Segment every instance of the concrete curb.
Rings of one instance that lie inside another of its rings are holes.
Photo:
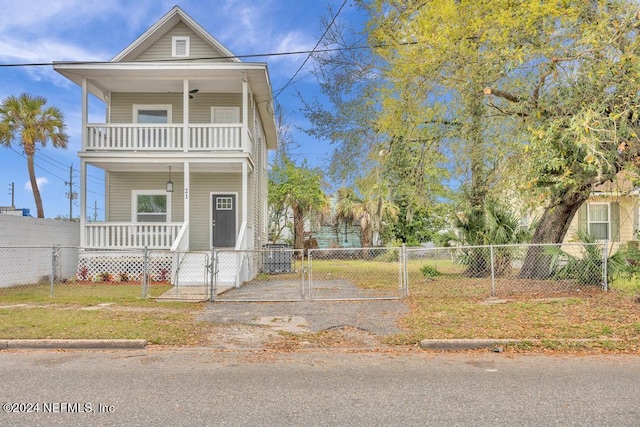
[[[15,339],[13,340],[0,340],[0,349],[143,349],[147,346],[147,341],[142,339]]]
[[[439,350],[459,350],[478,349],[500,347],[498,346],[521,342],[523,340],[499,339],[426,339],[419,342],[422,349]]]
[[[543,340],[537,339],[427,339],[420,341],[419,348],[431,350],[445,350],[443,351],[456,350],[486,349],[497,348],[504,345],[524,343],[532,343],[537,344],[548,341],[555,342],[587,343],[592,342],[610,341],[613,342],[619,341],[619,339],[612,338],[610,339],[547,339]]]

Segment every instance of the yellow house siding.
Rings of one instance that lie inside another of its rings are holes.
[[[117,172],[110,172],[108,175],[108,198],[109,202],[107,210],[106,221],[113,222],[131,222],[135,220],[132,217],[132,190],[164,190],[168,177],[167,173]],[[183,188],[183,178],[178,174],[173,174],[172,177],[176,191],[171,195],[171,222],[183,222],[184,211],[182,193],[179,189]]]
[[[241,224],[242,202],[242,179],[241,174],[221,173],[195,173],[191,175],[190,202],[190,246],[191,250],[209,250],[211,242],[211,193],[237,193],[236,210],[236,236]]]

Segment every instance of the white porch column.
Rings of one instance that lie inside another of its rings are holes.
[[[81,141],[81,145],[83,152],[86,148],[87,144],[88,131],[87,129],[88,117],[88,82],[86,78],[83,78],[81,83],[82,91],[82,110],[81,114],[82,118]]]
[[[184,171],[183,175],[184,189],[184,202],[183,213],[184,217],[183,222],[190,222],[190,199],[189,195],[190,181],[190,164],[188,160],[184,160]]]
[[[248,125],[248,110],[249,106],[248,99],[248,82],[246,77],[244,77],[242,83],[242,129],[241,142],[244,152],[250,152],[249,142]],[[244,172],[243,175],[244,178]]]
[[[82,247],[86,246],[86,227],[87,205],[86,164],[82,157],[80,160],[80,238],[80,246]],[[82,93],[82,110],[81,114],[82,118],[81,141],[81,150],[85,151],[87,146],[88,132],[87,128],[88,118],[88,82],[86,78],[83,78],[81,83]]]
[[[248,166],[246,158],[242,164],[242,218],[241,223],[248,223]],[[245,228],[245,236],[247,232]],[[248,248],[240,248],[242,249],[246,249]],[[254,248],[249,248],[250,249]]]
[[[81,157],[80,162],[80,246],[85,247],[87,242],[86,241],[86,220],[87,196],[86,175],[87,170],[86,163]]]
[[[189,111],[189,80],[184,78],[183,83],[183,152],[189,152],[190,143],[189,122],[190,122]]]

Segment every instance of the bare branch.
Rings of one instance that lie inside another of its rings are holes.
[[[525,101],[521,98],[508,92],[501,91],[501,90],[488,87],[487,87],[483,89],[483,93],[488,96],[492,95],[503,98],[511,102],[518,103]]]

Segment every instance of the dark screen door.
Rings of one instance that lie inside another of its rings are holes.
[[[236,195],[214,195],[212,197],[212,245],[216,247],[235,247],[236,241]]]

